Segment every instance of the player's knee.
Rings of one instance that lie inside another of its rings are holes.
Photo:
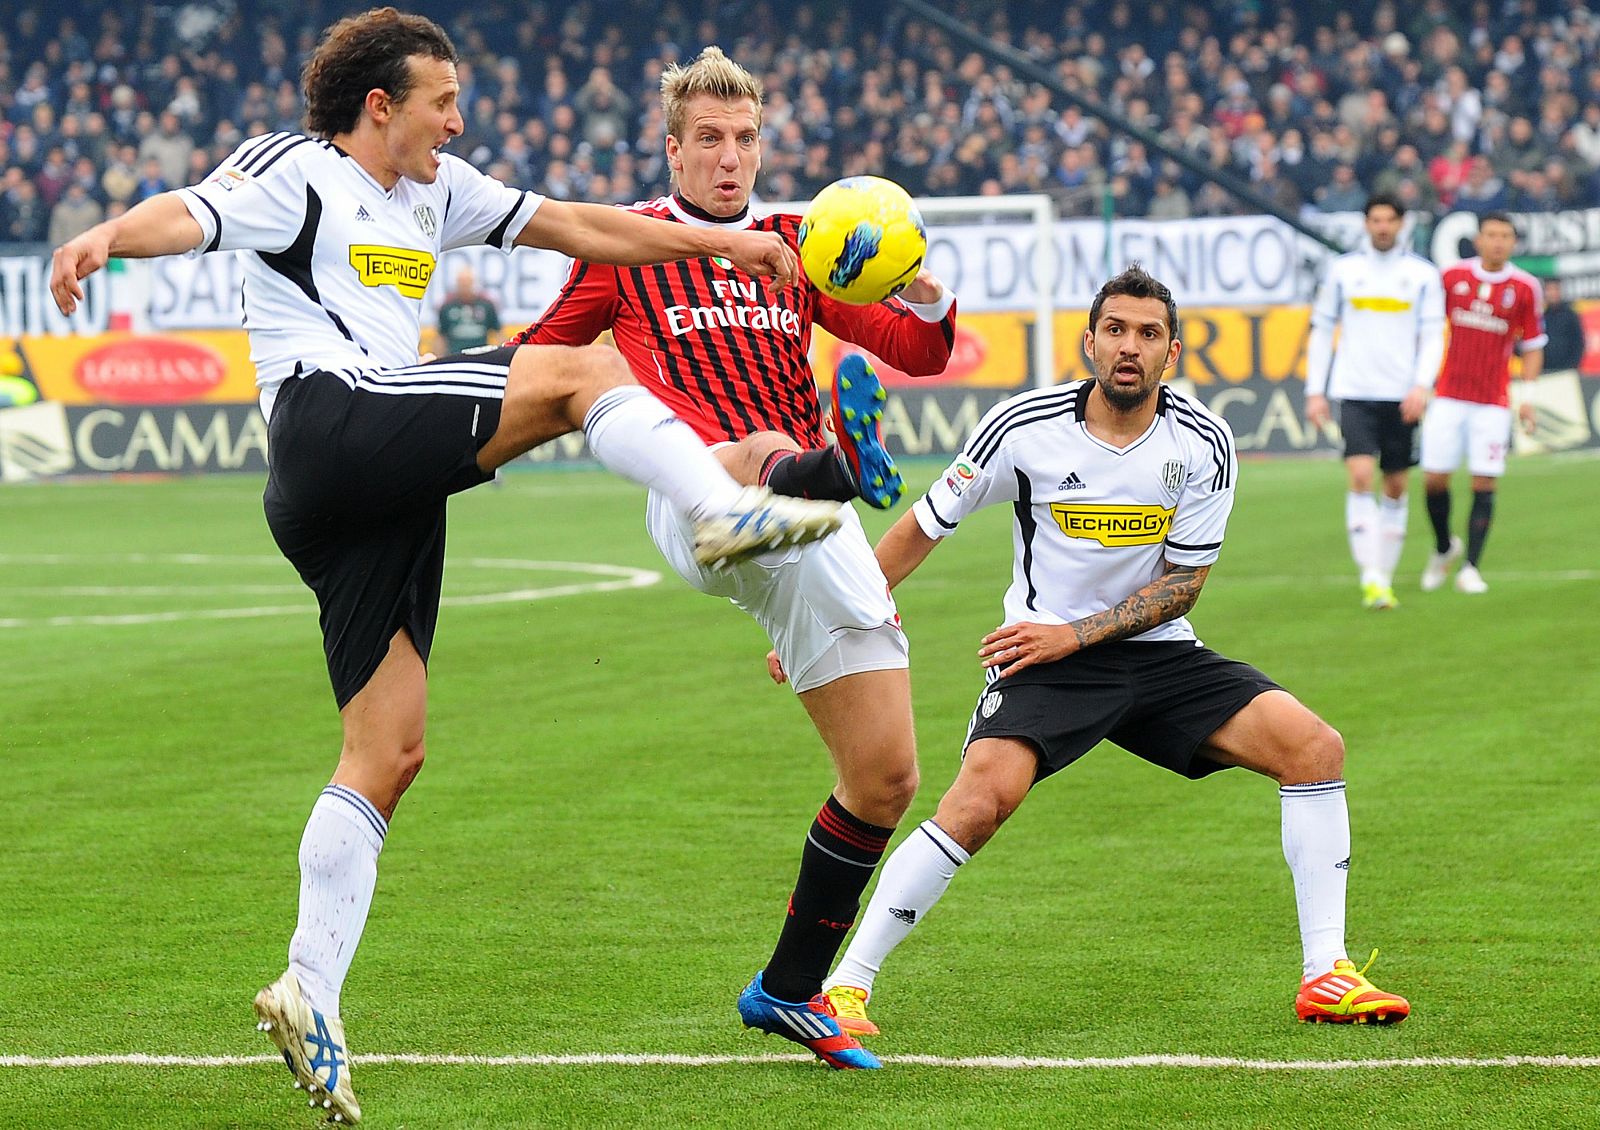
[[[1296,742],[1295,747],[1283,757],[1278,778],[1281,784],[1298,784],[1339,779],[1343,777],[1345,754],[1343,738],[1333,727],[1318,719],[1308,735]]]
[[[909,763],[896,765],[880,776],[877,791],[877,799],[880,808],[897,814],[896,819],[904,814],[914,798],[920,783],[919,771],[913,758]]]
[[[636,383],[625,359],[615,348],[603,345],[589,345],[577,349],[575,378],[581,389],[586,390],[596,395],[610,388]]]

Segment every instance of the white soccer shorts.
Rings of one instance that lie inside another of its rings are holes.
[[[1487,477],[1500,477],[1504,473],[1512,426],[1512,411],[1507,407],[1437,397],[1428,407],[1421,426],[1421,465],[1424,471],[1445,474],[1455,471],[1465,459],[1471,475]]]
[[[895,605],[854,508],[847,504],[841,508],[842,527],[835,533],[814,543],[771,551],[719,571],[698,565],[693,556],[693,531],[690,519],[654,490],[647,503],[647,527],[654,542],[673,569],[697,591],[727,598],[752,616],[767,633],[796,693],[807,691],[853,673],[909,667],[907,641],[898,624]]]

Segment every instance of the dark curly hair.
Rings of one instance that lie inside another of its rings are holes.
[[[353,130],[359,122],[368,91],[381,88],[396,102],[403,101],[412,87],[411,56],[423,56],[455,63],[458,57],[453,44],[443,29],[426,17],[402,13],[391,7],[382,7],[342,19],[330,26],[302,71],[302,88],[306,105],[305,123],[309,133],[326,138]]]
[[[1153,298],[1165,303],[1169,340],[1178,338],[1179,321],[1176,303],[1169,288],[1149,274],[1135,261],[1119,274],[1109,280],[1100,288],[1092,302],[1089,313],[1088,325],[1091,333],[1096,327],[1104,301],[1109,297],[1118,295],[1139,298]]]

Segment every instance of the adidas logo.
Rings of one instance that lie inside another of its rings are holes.
[[[363,206],[359,206],[355,216],[355,220],[363,222],[372,222],[373,218]]]
[[[917,918],[917,913],[915,909],[890,907],[888,912],[892,916],[910,925],[914,925]]]
[[[1335,864],[1335,868],[1348,871],[1350,864],[1350,858],[1346,857],[1343,861]]]
[[[1073,490],[1086,489],[1086,484],[1080,478],[1076,472],[1072,472],[1060,482],[1057,489],[1062,491]]]

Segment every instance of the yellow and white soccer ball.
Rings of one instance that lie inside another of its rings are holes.
[[[900,292],[916,278],[926,256],[927,240],[923,220],[908,193],[894,182],[871,175],[840,179],[820,191],[805,211],[798,234],[799,258],[807,277],[822,293],[848,304],[865,305],[880,302]]]

